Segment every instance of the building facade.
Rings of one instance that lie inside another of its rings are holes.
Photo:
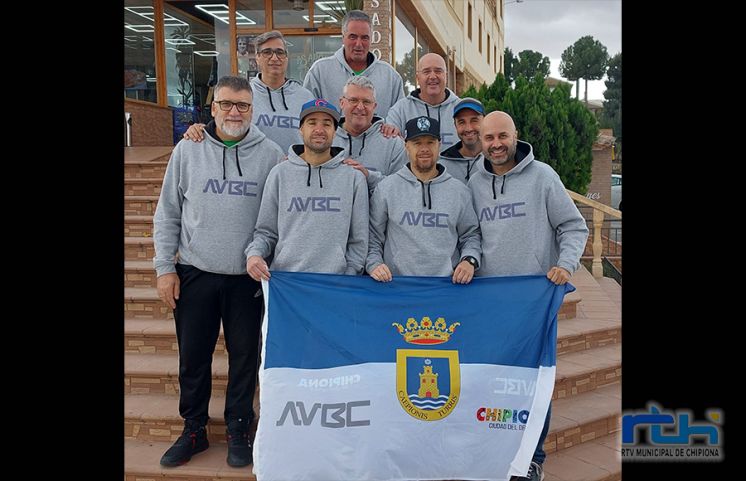
[[[229,0],[221,4],[187,0],[124,0],[125,111],[137,113],[138,135],[133,135],[133,145],[162,145],[162,139],[147,138],[148,132],[163,132],[163,125],[142,125],[148,122],[161,122],[164,115],[151,108],[172,110],[173,128],[178,129],[191,122],[206,122],[210,117],[211,87],[221,76],[231,74],[254,76],[257,72],[253,38],[266,31],[276,29],[284,34],[288,43],[289,56],[288,77],[301,81],[315,60],[332,54],[341,47],[341,22],[346,10],[344,0]],[[490,83],[503,68],[504,33],[503,0],[363,0],[363,9],[371,16],[373,25],[371,51],[378,57],[392,64],[403,77],[407,94],[416,87],[415,73],[419,57],[431,51],[446,58],[448,69],[448,86],[458,94],[473,84]]]

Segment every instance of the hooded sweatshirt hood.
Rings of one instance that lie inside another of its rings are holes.
[[[302,105],[307,102],[314,99],[313,94],[301,85],[298,81],[291,79],[286,79],[285,83],[278,89],[272,89],[262,81],[260,74],[250,80],[253,92],[253,113],[252,122],[270,138],[278,144],[282,151],[286,152],[291,145],[303,142],[299,129],[299,117]]]
[[[344,47],[340,47],[332,56],[319,59],[313,64],[306,75],[303,84],[316,98],[324,98],[337,106],[342,95],[343,88],[348,79],[356,75],[344,57]],[[369,51],[367,58],[368,67],[359,75],[367,76],[376,87],[376,95],[377,107],[374,114],[382,118],[386,118],[390,108],[398,101],[404,98],[404,94],[402,78],[390,64],[379,60]]]
[[[464,142],[460,141],[440,153],[439,163],[446,167],[449,173],[455,178],[467,184],[470,178],[475,172],[478,160],[481,156],[481,154],[471,157],[466,157],[461,154],[460,150]]]
[[[445,91],[446,99],[439,104],[429,104],[420,98],[421,89],[419,88],[410,93],[405,99],[399,101],[389,112],[386,118],[386,123],[394,125],[401,131],[405,131],[406,122],[410,119],[424,115],[438,120],[441,128],[441,149],[449,147],[458,140],[456,129],[453,120],[453,110],[455,106],[461,99],[446,87]]]
[[[384,137],[380,130],[384,122],[382,118],[374,116],[370,127],[358,135],[353,135],[344,129],[345,117],[342,118],[336,132],[333,145],[344,148],[347,156],[359,162],[370,171],[367,178],[369,190],[373,191],[375,187],[384,177],[397,171],[406,164],[408,160],[403,140],[398,136],[388,138]]]
[[[544,275],[554,266],[562,267],[572,273],[577,269],[588,235],[586,222],[567,193],[558,175],[549,165],[535,160],[531,144],[518,140],[516,151],[517,164],[504,175],[493,174],[488,160],[482,155],[478,158],[476,172],[468,183],[482,230],[483,244],[483,256],[478,276]]]
[[[247,256],[257,255],[267,258],[274,253],[270,267],[274,270],[344,274],[359,274],[363,271],[368,242],[368,194],[366,181],[362,173],[342,163],[345,157],[344,148],[331,147],[332,158],[320,165],[312,166],[300,156],[306,147],[301,143],[288,149],[288,161],[278,165],[268,177],[264,192],[264,198],[254,234],[254,240],[247,250]]]
[[[182,140],[175,147],[168,164],[154,218],[155,255],[153,262],[158,275],[175,272],[176,253],[179,263],[191,265],[207,272],[235,275],[246,275],[244,250],[251,240],[259,210],[265,181],[271,169],[285,157],[278,146],[253,126],[236,145],[228,147],[217,137],[215,123],[211,121],[206,127],[205,141],[199,143]]]
[[[410,163],[394,174],[381,181],[372,196],[370,210],[370,244],[366,265],[367,271],[372,272],[380,263],[385,263],[394,275],[439,276],[450,276],[462,257],[469,255],[479,259],[481,252],[478,222],[472,204],[470,192],[466,186],[452,177],[442,165],[436,164],[438,175],[426,181],[419,180],[411,170]]]

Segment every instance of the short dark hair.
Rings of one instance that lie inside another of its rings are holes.
[[[348,29],[348,23],[351,21],[363,21],[367,23],[372,29],[372,24],[371,19],[369,15],[363,11],[359,10],[350,10],[345,16],[343,20],[342,31],[343,34],[347,33]]]
[[[217,93],[221,88],[226,87],[236,92],[246,90],[253,95],[253,91],[250,84],[249,80],[247,78],[236,76],[224,76],[220,78],[215,87],[214,92]]]

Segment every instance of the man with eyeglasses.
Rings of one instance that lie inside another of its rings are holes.
[[[377,88],[378,94],[375,115],[385,119],[389,110],[395,103],[404,97],[403,82],[398,72],[389,64],[376,58],[370,51],[371,34],[372,30],[370,17],[364,12],[359,10],[350,10],[344,18],[342,28],[343,46],[331,56],[316,60],[306,75],[303,85],[319,98],[336,99],[342,97],[344,84],[349,78],[360,75],[367,76]]]
[[[247,256],[246,271],[257,281],[270,279],[270,272],[265,258],[272,256],[272,269],[293,272],[310,272],[355,275],[362,274],[368,247],[368,190],[363,173],[341,163],[345,156],[344,148],[331,147],[340,116],[338,110],[324,99],[316,99],[305,104],[300,114],[300,119],[303,144],[293,145],[288,153],[288,160],[276,166],[267,179],[253,240],[246,252]]]
[[[203,143],[180,142],[175,146],[166,170],[162,189],[154,217],[154,237],[158,295],[174,312],[179,354],[179,412],[185,421],[183,433],[161,458],[161,466],[172,467],[187,463],[193,455],[209,448],[206,427],[211,390],[212,358],[222,321],[229,366],[224,413],[228,443],[227,463],[231,466],[245,466],[253,462],[248,428],[254,417],[253,408],[262,304],[260,284],[246,275],[244,250],[252,240],[265,182],[270,170],[284,158],[278,146],[256,128],[251,128],[252,90],[248,80],[242,77],[226,76],[218,80],[211,109],[214,120],[206,125],[207,138]]]
[[[385,124],[382,118],[373,115],[376,105],[376,90],[370,79],[364,76],[357,76],[347,79],[340,102],[343,116],[337,129],[333,145],[345,149],[348,157],[344,162],[363,172],[367,179],[369,191],[372,192],[377,184],[386,176],[395,172],[406,164],[407,158],[403,140],[398,135],[386,138],[381,131],[381,126]]]
[[[408,119],[424,115],[437,119],[440,124],[441,146],[446,149],[456,142],[456,129],[452,121],[454,107],[460,99],[455,93],[446,87],[446,77],[447,73],[445,61],[439,54],[429,53],[420,58],[416,75],[419,88],[413,91],[405,98],[398,101],[391,109],[386,118],[387,123],[393,125],[402,132]]]
[[[260,73],[250,81],[255,94],[253,122],[286,153],[291,145],[302,143],[297,113],[301,110],[302,105],[315,98],[312,93],[295,80],[286,78],[289,60],[286,43],[281,32],[274,30],[256,37],[257,57]],[[193,124],[183,136],[197,142],[201,141],[203,124]]]

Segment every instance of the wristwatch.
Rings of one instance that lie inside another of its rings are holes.
[[[465,261],[472,265],[473,266],[475,270],[479,268],[479,264],[476,258],[472,256],[464,256],[461,260],[461,261]]]

